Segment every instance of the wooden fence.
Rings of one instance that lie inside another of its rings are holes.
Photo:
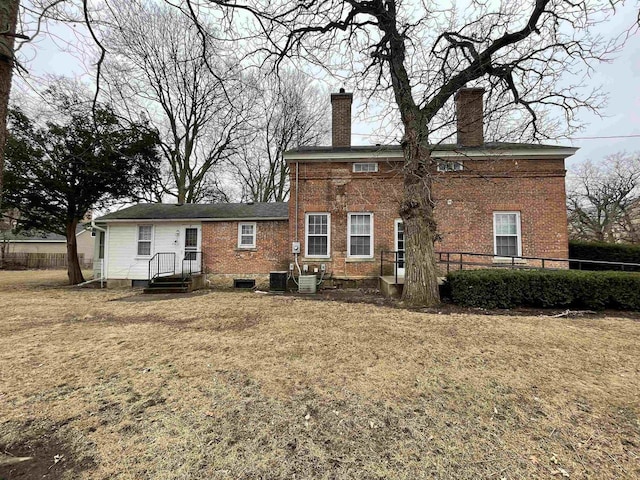
[[[0,260],[0,268],[7,269],[46,269],[67,268],[67,253],[10,253],[5,254]],[[84,259],[84,254],[78,254],[79,263],[81,267],[86,267]]]

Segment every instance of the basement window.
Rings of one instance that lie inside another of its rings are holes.
[[[437,159],[437,172],[445,172],[462,171],[464,168],[462,162],[458,161],[449,161]]]
[[[378,172],[378,163],[374,162],[369,162],[367,163],[354,163],[353,166],[353,172],[356,173],[373,173]]]

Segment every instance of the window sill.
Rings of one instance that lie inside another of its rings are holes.
[[[256,252],[258,251],[257,247],[236,247],[234,250],[234,251],[239,252]]]
[[[351,263],[370,262],[376,262],[377,260],[373,257],[360,258],[356,257],[352,257],[350,258],[346,258],[346,263]]]
[[[153,257],[150,255],[148,256],[135,256],[134,259],[137,260],[143,260],[148,261]]]
[[[329,257],[301,257],[299,262],[331,262],[333,258]]]
[[[492,263],[497,264],[512,264],[512,263],[516,265],[526,265],[527,261],[523,259],[519,258],[516,258],[512,260],[511,258],[503,257],[493,257]]]

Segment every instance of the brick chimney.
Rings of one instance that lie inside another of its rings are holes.
[[[351,147],[351,110],[353,94],[345,92],[344,88],[340,88],[339,93],[331,93],[332,113],[332,147]]]
[[[463,88],[458,91],[455,96],[457,121],[457,145],[465,147],[472,147],[484,145],[483,127],[483,95],[485,91],[483,88]]]

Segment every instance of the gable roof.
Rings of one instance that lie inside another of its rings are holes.
[[[40,232],[32,233],[23,231],[16,233],[9,231],[0,232],[0,239],[11,242],[39,242],[56,243],[54,242],[66,243],[66,237],[57,233],[47,232]],[[87,230],[84,224],[79,224],[76,228],[76,237]]]
[[[139,204],[108,214],[96,219],[96,222],[129,221],[136,220],[197,220],[208,221],[243,220],[288,220],[288,202],[258,202],[254,203],[230,203],[208,204]]]
[[[575,153],[579,149],[574,147],[526,143],[504,142],[487,142],[480,146],[470,147],[465,147],[455,144],[440,144],[432,145],[432,156],[437,157],[474,157],[478,158],[487,157],[549,158],[565,158]],[[340,147],[322,146],[302,147],[284,152],[285,160],[317,160],[338,159],[384,157],[399,158],[403,157],[402,147],[398,144],[391,145],[377,145]]]

